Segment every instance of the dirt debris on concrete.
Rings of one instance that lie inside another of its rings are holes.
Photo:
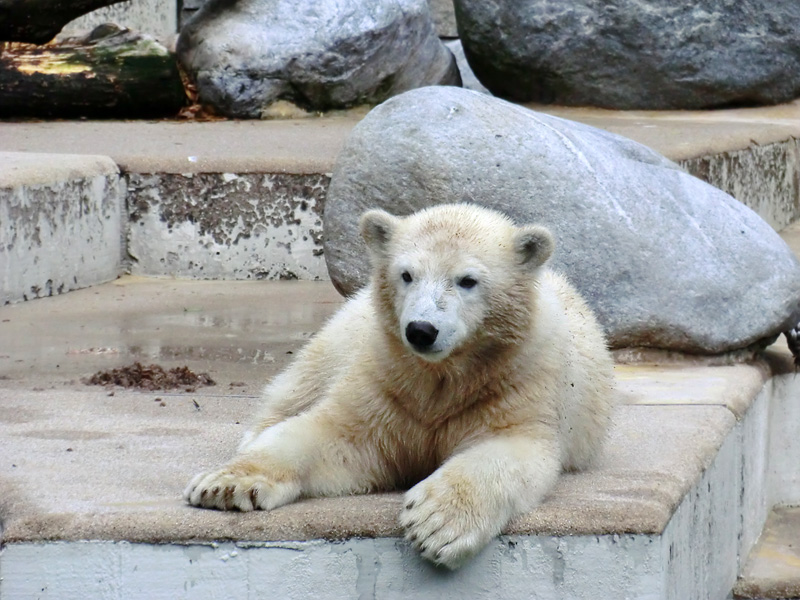
[[[185,366],[177,367],[167,370],[157,364],[143,365],[136,361],[133,365],[96,372],[93,376],[81,380],[86,384],[91,385],[114,386],[150,391],[183,388],[188,392],[196,391],[197,387],[217,385],[215,381],[206,373],[195,373]]]

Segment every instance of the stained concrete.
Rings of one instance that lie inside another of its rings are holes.
[[[128,239],[129,269],[132,274],[163,275],[201,279],[293,279],[314,280],[327,279],[327,270],[322,255],[322,215],[329,177],[321,174],[258,173],[132,174],[128,174]]]
[[[255,396],[266,381],[286,365],[299,345],[306,341],[341,304],[343,300],[329,284],[282,282],[196,282],[172,279],[150,279],[126,276],[107,284],[29,303],[20,303],[0,308],[0,388],[37,391],[61,389],[79,392],[94,390],[80,383],[80,379],[99,371],[126,365],[136,361],[161,364],[166,367],[185,365],[198,372],[208,372],[219,384],[211,390],[216,395]]]
[[[48,296],[108,281],[117,277],[121,269],[123,226],[123,208],[125,188],[115,164],[107,157],[0,152],[0,304]]]
[[[781,230],[800,218],[800,143],[795,137],[785,141],[761,145],[755,144],[745,149],[681,160],[679,164],[692,174],[719,187],[750,208],[759,215],[776,230]]]

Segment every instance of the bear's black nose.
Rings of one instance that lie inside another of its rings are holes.
[[[406,328],[406,338],[412,345],[419,349],[427,349],[435,342],[438,332],[435,326],[428,322],[422,321],[413,321],[408,324]]]

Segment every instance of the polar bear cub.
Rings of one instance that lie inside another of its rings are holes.
[[[549,493],[561,471],[586,467],[603,442],[612,409],[612,363],[602,332],[589,308],[564,278],[543,266],[555,248],[551,233],[539,226],[517,227],[504,215],[471,204],[439,205],[401,219],[379,210],[366,212],[359,225],[372,259],[371,284],[349,300],[298,356],[295,362],[265,389],[263,410],[242,442],[237,457],[219,470],[195,476],[184,493],[191,505],[218,509],[269,510],[304,497],[334,496],[409,487],[400,519],[408,540],[432,562],[455,569],[474,555],[515,516],[530,510]]]

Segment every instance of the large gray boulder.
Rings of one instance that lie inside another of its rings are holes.
[[[784,242],[758,215],[725,193],[689,175],[667,159],[631,140],[585,125],[542,114],[476,92],[445,87],[415,90],[394,98],[374,109],[352,132],[335,166],[324,211],[324,250],[331,279],[341,292],[348,295],[368,281],[368,255],[358,235],[357,222],[363,210],[379,207],[401,216],[433,204],[467,200],[505,212],[519,223],[543,223],[555,234],[556,249],[551,265],[567,275],[595,309],[614,347],[638,346],[664,348],[696,353],[718,353],[752,346],[789,328],[800,301],[800,265]]]
[[[736,105],[784,103],[800,95],[800,3],[796,0],[698,0],[690,3],[667,0],[512,0],[454,0],[458,27],[468,61],[479,80],[496,95],[513,100],[626,109],[692,109]]]
[[[179,58],[197,85],[200,101],[213,106],[225,116],[258,119],[273,102],[284,99],[308,111],[319,111],[380,102],[391,96],[416,87],[435,84],[460,85],[460,79],[454,58],[436,36],[426,0],[338,0],[332,3],[312,0],[208,0],[183,29],[177,45]]]

